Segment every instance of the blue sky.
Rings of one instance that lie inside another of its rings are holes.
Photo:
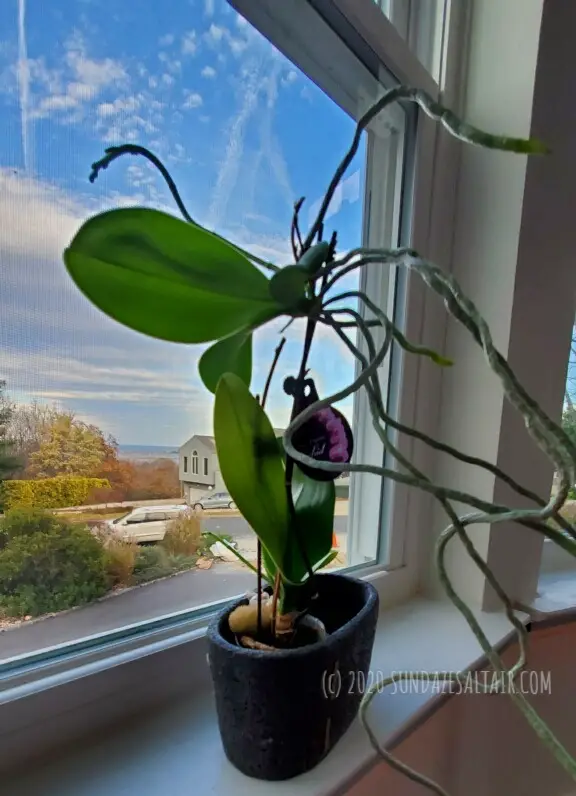
[[[222,0],[144,0],[121,4],[114,0],[4,0],[0,6],[0,215],[0,373],[15,401],[57,402],[116,436],[120,443],[179,445],[193,433],[211,433],[212,400],[197,376],[196,363],[203,349],[155,341],[125,328],[104,316],[77,291],[64,270],[60,253],[85,217],[108,207],[132,205],[153,206],[178,214],[161,180],[143,159],[128,157],[112,165],[93,186],[87,180],[91,165],[108,145],[134,141],[150,148],[168,165],[194,218],[274,262],[289,262],[289,228],[293,201],[303,194],[305,226],[353,135],[354,122]],[[360,244],[363,190],[363,150],[352,165],[332,207],[328,225],[339,229],[341,250]],[[350,381],[353,363],[341,343],[324,330],[313,345],[311,368],[322,394]],[[280,323],[257,333],[253,390],[260,389],[277,341]],[[294,323],[278,373],[283,376],[296,370],[302,326]],[[275,425],[286,423],[288,406],[277,379],[268,408]]]

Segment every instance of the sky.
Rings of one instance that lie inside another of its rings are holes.
[[[141,0],[123,4],[110,0],[2,0],[0,12],[0,374],[13,401],[56,403],[115,436],[121,444],[180,445],[194,433],[212,433],[212,398],[197,376],[197,361],[205,347],[173,344],[148,338],[109,319],[82,296],[65,271],[61,254],[84,219],[106,208],[135,205],[153,207],[179,215],[160,177],[144,159],[128,156],[111,165],[93,185],[88,182],[90,167],[110,145],[133,142],[150,148],[169,168],[193,218],[259,255],[279,264],[290,263],[289,230],[294,200],[306,196],[301,218],[305,229],[354,133],[354,121],[223,0]],[[338,228],[340,250],[361,245],[364,152],[362,146],[330,208],[327,229]],[[328,330],[321,330],[312,348],[310,367],[321,396],[350,383],[354,364],[342,343]],[[293,323],[269,398],[268,412],[277,427],[287,422],[289,404],[281,389],[281,378],[297,370],[303,324]],[[283,323],[275,322],[256,333],[253,392],[262,387]],[[340,405],[350,417],[351,403]]]

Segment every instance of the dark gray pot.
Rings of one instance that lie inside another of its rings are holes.
[[[229,607],[213,620],[208,629],[209,661],[213,681],[220,732],[226,756],[235,767],[248,776],[270,781],[288,779],[312,769],[324,758],[349,727],[357,713],[370,663],[378,611],[378,593],[370,583],[339,574],[321,574],[317,576],[318,595],[311,613],[323,621],[330,635],[324,641],[296,649],[271,652],[252,650],[235,645],[227,624],[228,615],[242,600]]]

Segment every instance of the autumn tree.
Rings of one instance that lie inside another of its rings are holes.
[[[97,476],[106,457],[105,441],[102,432],[96,427],[78,420],[69,414],[62,414],[43,430],[38,449],[30,454],[27,469],[33,477],[51,477],[59,475],[69,475],[93,477]]]
[[[128,500],[141,500],[180,497],[180,485],[177,465],[173,460],[163,458],[147,462],[133,462],[134,474],[133,481],[127,497]]]
[[[7,436],[10,440],[14,451],[21,463],[21,472],[17,477],[24,477],[28,476],[27,469],[30,455],[38,450],[42,441],[45,437],[48,429],[60,417],[67,417],[74,418],[73,413],[62,410],[55,406],[41,404],[35,401],[29,404],[17,404],[13,402],[7,401],[11,411],[6,428]]]
[[[13,475],[14,471],[18,469],[20,463],[15,453],[14,446],[9,437],[7,431],[12,411],[13,410],[5,392],[6,381],[0,381],[0,482]]]

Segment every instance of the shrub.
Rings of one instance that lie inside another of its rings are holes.
[[[37,615],[62,610],[88,602],[104,594],[108,588],[106,575],[104,550],[101,544],[85,527],[71,524],[62,519],[51,516],[41,517],[36,531],[32,530],[34,520],[39,516],[37,511],[30,513],[28,524],[21,513],[9,513],[4,522],[3,529],[7,541],[0,553],[0,609],[10,616]]]
[[[2,531],[7,541],[8,540],[37,533],[49,533],[59,526],[59,518],[50,512],[36,508],[16,508],[7,512],[2,523]]]
[[[170,554],[160,545],[142,548],[138,553],[133,571],[133,581],[138,584],[152,581],[173,574],[193,568],[197,559],[197,555],[175,554]]]
[[[175,555],[184,555],[188,556],[196,554],[203,542],[202,535],[202,525],[200,517],[197,512],[189,511],[185,511],[175,519],[171,520],[167,526],[166,532],[161,544],[167,553]]]
[[[2,495],[3,505],[6,510],[19,507],[33,507],[46,509],[82,505],[86,500],[90,492],[96,488],[109,487],[109,482],[105,479],[71,476],[57,476],[57,477],[32,480],[13,480],[5,481],[2,486]]]
[[[103,546],[106,574],[110,588],[118,586],[128,586],[132,584],[134,567],[139,552],[137,544],[120,538],[111,530],[102,525],[93,529],[93,533]]]
[[[173,571],[170,566],[168,553],[159,545],[141,548],[138,552],[135,562],[133,573],[133,581],[138,584],[143,583],[169,575]]]

